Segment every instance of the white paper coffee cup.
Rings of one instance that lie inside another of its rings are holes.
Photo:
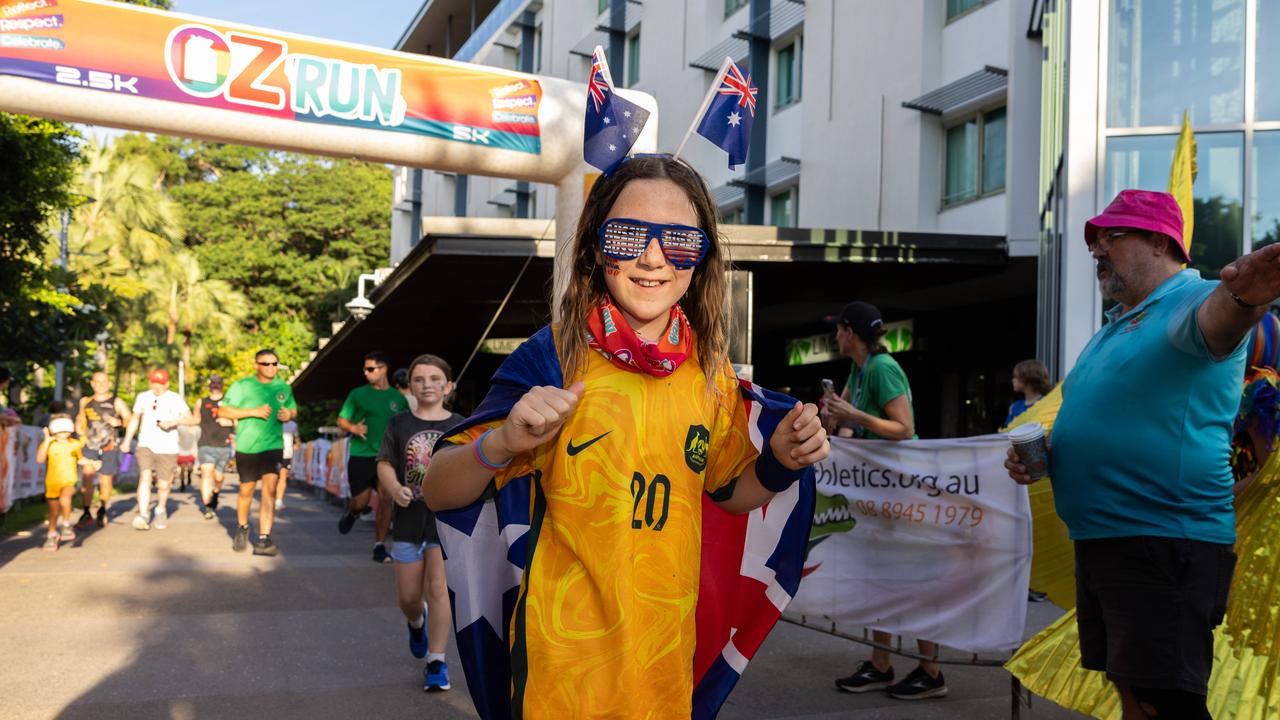
[[[1048,477],[1049,472],[1048,459],[1048,449],[1044,427],[1038,423],[1028,423],[1012,429],[1008,434],[1012,447],[1033,481]]]

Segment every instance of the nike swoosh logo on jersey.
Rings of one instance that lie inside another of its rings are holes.
[[[575,446],[572,440],[569,440],[566,447],[567,453],[570,457],[575,456],[612,432],[613,431],[606,431],[606,432],[591,439],[582,444]]]

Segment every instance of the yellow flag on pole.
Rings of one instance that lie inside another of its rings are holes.
[[[1171,168],[1168,189],[1180,206],[1183,219],[1183,228],[1184,244],[1190,254],[1194,223],[1192,187],[1197,174],[1196,149],[1196,142],[1190,125],[1188,112],[1184,110],[1182,126],[1175,150]]]

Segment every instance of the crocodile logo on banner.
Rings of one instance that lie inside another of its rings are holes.
[[[831,536],[852,531],[856,525],[856,520],[846,498],[842,496],[827,496],[820,492],[816,494],[814,516],[807,548],[807,554],[812,552],[815,547]],[[806,576],[818,569],[821,563],[803,568],[803,575]]]

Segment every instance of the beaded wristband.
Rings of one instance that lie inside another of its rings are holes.
[[[506,467],[511,463],[511,458],[500,464],[495,464],[491,462],[484,456],[481,445],[485,437],[495,430],[491,428],[483,433],[473,444],[474,457],[481,465],[490,470],[497,471]]]

